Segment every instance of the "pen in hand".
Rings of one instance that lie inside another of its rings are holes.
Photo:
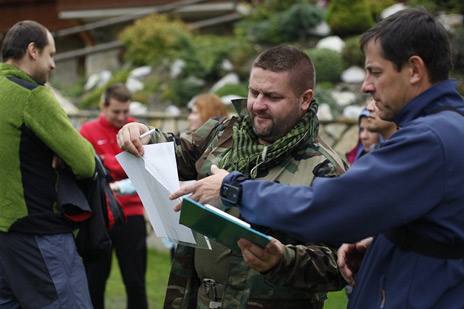
[[[150,135],[158,129],[156,128],[154,128],[150,130],[142,134],[141,134],[139,138],[141,139],[145,137]]]

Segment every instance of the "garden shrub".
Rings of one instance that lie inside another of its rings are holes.
[[[292,42],[304,39],[310,36],[310,31],[321,22],[323,21],[323,14],[322,10],[306,1],[265,1],[263,4],[257,7],[253,14],[237,24],[236,31],[239,37],[244,37],[252,42],[263,44],[275,44],[287,42]]]
[[[265,20],[260,21],[250,20],[244,20],[238,23],[236,31],[238,35],[243,37],[251,42],[265,44],[277,44],[283,41],[279,27],[279,16],[275,15],[271,15]]]
[[[364,65],[364,56],[360,48],[359,36],[352,36],[354,37],[350,37],[345,40],[345,45],[342,51],[342,57],[344,62],[345,68],[347,68],[351,66],[358,66],[363,67]]]
[[[200,80],[193,77],[188,78],[171,80],[163,85],[161,94],[160,95],[160,99],[165,102],[169,102],[176,105],[180,107],[186,106],[190,99],[194,96],[204,91],[204,83]]]
[[[109,81],[105,84],[92,90],[92,91],[84,95],[82,99],[79,100],[79,108],[86,109],[98,109],[100,104],[102,95],[105,89],[110,85],[117,83],[125,83],[129,75],[130,70],[124,69],[115,73]]]
[[[192,42],[192,34],[184,23],[178,20],[170,19],[164,15],[153,14],[138,20],[133,25],[128,27],[121,32],[120,39],[126,48],[125,55],[125,59],[135,65],[157,64],[166,59],[174,59],[178,57],[179,52],[191,46]]]
[[[227,84],[216,90],[214,93],[220,97],[222,97],[228,95],[236,95],[242,97],[247,97],[248,93],[248,86],[245,84],[240,84]]]
[[[460,0],[409,0],[408,5],[415,7],[422,7],[433,14],[437,14],[440,12],[464,14],[464,1]]]
[[[315,6],[309,4],[303,3],[298,3],[293,5],[287,10],[283,12],[280,16],[279,21],[279,27],[282,37],[284,41],[296,41],[304,39],[309,36],[309,32],[315,27],[323,21],[323,14],[322,10]]]
[[[394,0],[369,0],[369,3],[372,16],[374,20],[374,21],[379,20],[381,19],[380,15],[382,11],[388,7],[393,5],[394,4],[398,2]]]
[[[370,28],[374,24],[368,0],[331,0],[329,6],[326,19],[331,28],[332,32],[340,36],[347,36],[361,33]]]
[[[343,112],[342,108],[337,104],[335,100],[331,94],[331,89],[322,88],[318,86],[316,88],[315,94],[315,98],[316,100],[319,104],[319,106],[324,103],[328,104],[330,106],[331,112],[334,117],[336,117],[340,116]]]
[[[179,55],[180,59],[184,60],[186,64],[181,77],[192,76],[202,79],[208,82],[214,82],[222,76],[224,72],[222,71],[221,64],[229,55],[234,48],[235,44],[230,38],[212,35],[197,35],[193,41],[191,46],[181,51]]]
[[[306,51],[314,64],[316,72],[316,82],[337,82],[340,80],[340,76],[343,70],[343,63],[342,59],[341,54],[335,51],[328,49],[315,49],[317,48]]]

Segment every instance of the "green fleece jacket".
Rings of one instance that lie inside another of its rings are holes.
[[[60,106],[51,90],[47,87],[36,83],[30,76],[12,65],[0,64],[0,167],[1,171],[0,182],[0,232],[16,231],[30,233],[46,234],[66,232],[70,231],[70,223],[65,220],[57,203],[56,185],[57,179],[57,172],[52,166],[52,160],[55,155],[70,167],[75,176],[79,178],[87,178],[93,176],[95,168],[94,152],[92,147],[73,127],[64,111]]]

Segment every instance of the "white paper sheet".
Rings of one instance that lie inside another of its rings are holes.
[[[171,240],[201,247],[208,247],[208,241],[203,238],[200,242],[197,235],[195,236],[191,229],[179,224],[179,219],[180,213],[173,210],[174,206],[181,202],[180,198],[174,201],[169,199],[169,194],[176,191],[179,187],[179,183],[173,142],[154,144],[144,146],[144,155],[142,159],[125,152],[120,153],[116,157],[128,176],[131,180],[139,195],[155,232],[158,237],[165,237]]]

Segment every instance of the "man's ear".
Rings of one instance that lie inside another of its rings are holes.
[[[424,62],[420,56],[414,55],[415,56],[411,56],[408,60],[408,63],[410,75],[409,80],[412,85],[416,85],[424,80],[428,82],[429,80],[428,71],[426,66]]]
[[[38,59],[40,52],[35,43],[34,42],[30,42],[27,46],[26,51],[27,54],[31,59],[36,60]]]
[[[307,89],[301,96],[302,101],[300,106],[301,110],[306,112],[308,109],[310,105],[313,98],[313,89]]]

